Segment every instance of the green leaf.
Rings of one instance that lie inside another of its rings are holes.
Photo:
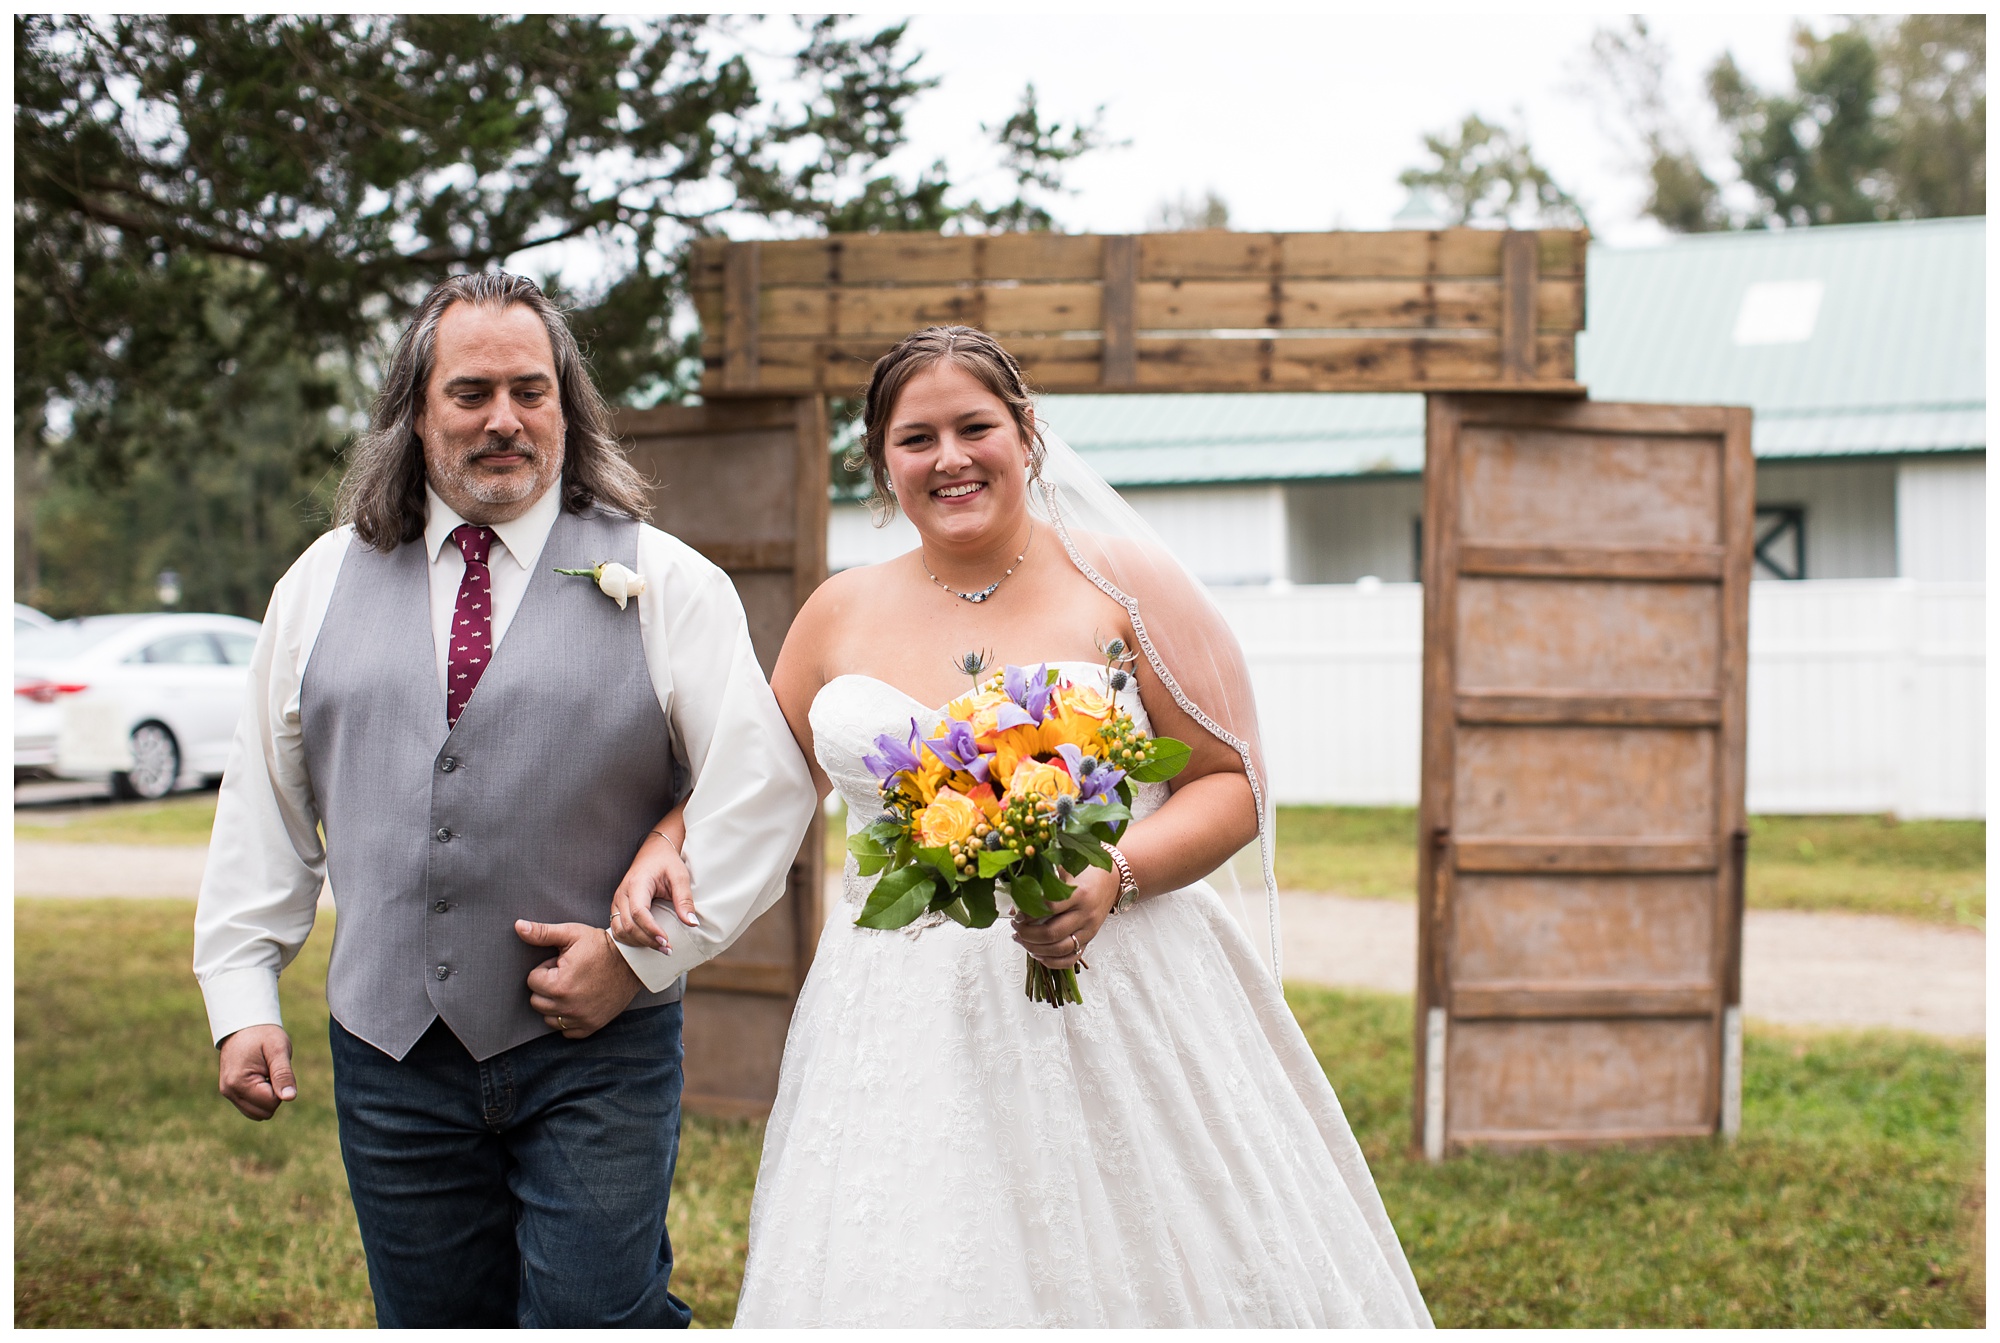
[[[1100,823],[1130,819],[1130,810],[1124,803],[1105,801],[1078,806],[1073,813],[1073,820],[1087,827]]]
[[[942,847],[918,847],[913,850],[915,860],[929,865],[947,886],[955,888],[960,880],[960,875],[956,869],[949,849]]]
[[[861,832],[873,839],[886,848],[894,845],[906,837],[906,830],[900,823],[887,820],[879,820],[872,823]]]
[[[978,872],[980,877],[985,878],[995,877],[1012,867],[1020,856],[1012,850],[1006,848],[997,850],[982,850],[978,856]]]
[[[847,850],[856,857],[858,873],[864,876],[874,875],[882,871],[891,861],[891,854],[880,841],[866,832],[859,832],[848,837]]]
[[[967,927],[984,928],[991,926],[998,918],[994,883],[990,880],[971,880],[960,887],[960,902],[968,914]]]
[[[939,911],[960,925],[969,927],[973,926],[970,916],[962,899],[954,899],[939,907]]]
[[[1155,755],[1148,763],[1128,772],[1127,778],[1140,783],[1158,783],[1174,778],[1185,768],[1191,756],[1191,747],[1173,738],[1155,738]]]
[[[1066,831],[1061,835],[1061,846],[1063,853],[1081,863],[1109,870],[1114,864],[1098,842],[1087,833],[1082,837],[1077,837]],[[1072,863],[1066,863],[1064,867],[1073,872],[1081,870]]]
[[[935,878],[924,867],[910,866],[887,873],[877,882],[856,922],[857,926],[885,930],[903,927],[913,921],[925,910],[936,888]]]
[[[1041,883],[1033,872],[1024,869],[1013,874],[1010,880],[1010,891],[1015,905],[1027,918],[1036,919],[1047,917],[1051,911],[1043,896]]]

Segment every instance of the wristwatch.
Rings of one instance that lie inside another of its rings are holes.
[[[1122,912],[1136,901],[1139,884],[1126,858],[1118,848],[1111,844],[1101,842],[1102,847],[1111,859],[1118,881],[1118,896],[1111,910],[1113,914]]]

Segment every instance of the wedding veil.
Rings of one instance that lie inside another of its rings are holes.
[[[1147,671],[1187,714],[1241,759],[1257,810],[1256,878],[1239,881],[1233,860],[1209,878],[1254,946],[1259,922],[1268,932],[1270,972],[1280,979],[1281,945],[1273,843],[1274,816],[1249,671],[1237,637],[1200,581],[1123,498],[1038,416],[1043,452],[1037,486],[1030,491],[1030,511],[1053,530],[1073,565],[1128,613]],[[1261,902],[1245,886],[1261,885]]]

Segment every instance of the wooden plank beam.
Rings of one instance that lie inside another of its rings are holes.
[[[1529,232],[1507,231],[1501,239],[1501,346],[1502,380],[1512,383],[1532,382],[1536,373],[1535,331],[1537,312],[1537,289],[1539,258],[1537,235]]]
[[[1643,1017],[1707,1017],[1720,1010],[1721,986],[1711,982],[1661,983],[1618,982],[1614,983],[1524,982],[1460,982],[1451,989],[1451,1012],[1455,1019],[1539,1019]]]
[[[1719,847],[1713,839],[1649,840],[1601,839],[1593,837],[1543,836],[1504,837],[1472,836],[1458,838],[1452,845],[1452,865],[1458,872],[1514,873],[1575,873],[1630,874],[1716,871],[1721,861]]]
[[[761,243],[751,242],[732,247],[726,255],[724,324],[723,381],[726,390],[740,392],[756,389],[759,381],[760,345],[760,277]]]
[[[1137,240],[1130,236],[1111,236],[1103,239],[1102,254],[1103,273],[1100,324],[1102,335],[1100,382],[1105,389],[1128,389],[1136,385],[1136,292],[1138,257]]]
[[[1585,545],[1551,546],[1467,543],[1460,548],[1460,573],[1478,576],[1721,582],[1724,570],[1724,549],[1719,546],[1681,546]]]
[[[1642,726],[1716,726],[1721,720],[1721,696],[1714,695],[1592,694],[1554,691],[1510,690],[1461,693],[1456,697],[1455,716],[1462,724],[1552,724]]]

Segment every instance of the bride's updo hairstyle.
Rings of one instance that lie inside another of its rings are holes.
[[[969,373],[1005,405],[1028,449],[1031,480],[1040,473],[1042,447],[1031,397],[1018,362],[995,338],[980,330],[965,326],[936,326],[913,332],[875,362],[866,395],[861,450],[874,487],[868,503],[880,523],[895,513],[895,501],[889,487],[885,453],[887,426],[902,392],[911,380],[946,360]],[[861,463],[849,460],[848,469],[859,470]]]

